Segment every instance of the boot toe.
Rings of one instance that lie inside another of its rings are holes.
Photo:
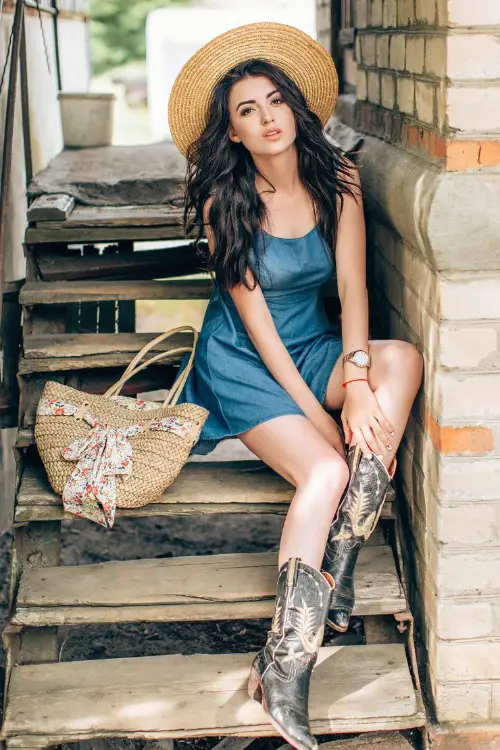
[[[310,731],[307,718],[301,711],[297,712],[289,706],[280,706],[270,710],[269,713],[276,728],[291,745],[299,750],[317,750],[318,744],[315,738]]]
[[[300,731],[288,734],[291,740],[293,745],[300,750],[317,750],[318,744],[314,736],[308,732],[298,730]]]
[[[317,750],[318,744],[314,736],[306,729],[299,726],[294,726],[286,725],[282,728],[284,732],[283,736],[291,745],[299,750]]]
[[[328,615],[327,622],[331,627],[340,632],[345,632],[348,628],[350,620],[350,612],[343,609],[330,609]]]

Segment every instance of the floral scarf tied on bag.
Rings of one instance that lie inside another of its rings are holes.
[[[59,383],[47,380],[37,408],[35,427],[35,440],[51,486],[62,498],[64,510],[107,527],[113,526],[116,508],[136,508],[158,500],[167,487],[174,481],[198,439],[209,412],[197,404],[187,402],[177,403],[192,366],[199,333],[192,326],[180,326],[158,336],[143,347],[133,359],[118,381],[102,395],[85,393]],[[120,396],[119,392],[127,381],[152,363],[183,354],[190,354],[186,364],[179,372],[163,404]],[[168,348],[141,362],[146,354],[170,336],[181,336],[187,332],[193,335],[193,345]],[[137,420],[128,412],[143,412]],[[72,471],[68,466],[71,462],[76,464]],[[84,422],[89,431],[82,430]]]
[[[81,418],[92,427],[87,437],[76,439],[63,449],[62,456],[68,461],[76,461],[77,465],[67,480],[62,495],[64,510],[78,516],[92,520],[102,525],[111,527],[114,522],[117,496],[115,476],[128,477],[133,471],[133,449],[129,439],[145,429],[145,424],[140,422],[134,425],[116,428],[106,425],[87,410]],[[54,399],[40,399],[36,415],[45,416],[75,416],[78,410],[76,405]],[[149,429],[170,431],[184,438],[189,436],[192,425],[190,421],[175,417],[165,417],[149,422]],[[110,400],[127,409],[145,411],[158,410],[158,403],[119,396],[112,396]]]

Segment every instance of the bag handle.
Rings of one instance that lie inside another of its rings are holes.
[[[139,372],[146,368],[151,364],[160,360],[177,355],[181,353],[191,353],[185,368],[176,378],[167,397],[161,406],[174,405],[177,401],[183,387],[192,368],[198,337],[198,332],[192,326],[181,326],[161,334],[144,346],[141,350],[133,359],[117,382],[113,385],[105,392],[104,397],[108,398],[119,393],[126,382]],[[191,348],[185,347],[180,347],[169,351],[161,352],[155,355],[146,361],[139,364],[147,352],[162,341],[179,332],[188,332],[193,333],[193,344]]]

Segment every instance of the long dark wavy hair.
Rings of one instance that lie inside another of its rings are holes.
[[[209,110],[208,124],[199,138],[187,150],[187,169],[184,202],[184,229],[187,237],[196,229],[195,245],[206,269],[224,290],[241,283],[250,288],[246,279],[246,272],[249,267],[258,283],[260,276],[260,260],[255,240],[266,215],[266,206],[255,189],[255,175],[258,171],[250,153],[242,143],[234,143],[228,136],[230,123],[228,99],[231,87],[242,78],[249,76],[267,76],[293,111],[295,119],[299,177],[312,199],[317,225],[331,252],[334,263],[338,221],[337,199],[342,209],[344,194],[354,195],[356,189],[350,177],[348,163],[340,150],[330,143],[324,135],[320,119],[308,107],[304,96],[295,83],[278,67],[264,60],[250,59],[238,65],[228,72],[215,88]],[[215,239],[215,250],[212,255],[200,241],[204,235],[203,206],[209,195],[213,196],[208,217]],[[257,267],[251,262],[250,251],[253,245],[256,253]]]

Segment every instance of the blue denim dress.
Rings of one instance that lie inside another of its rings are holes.
[[[238,435],[261,423],[279,416],[304,413],[268,370],[248,335],[229,293],[215,285],[208,304],[199,337],[193,366],[177,403],[190,402],[203,406],[210,412],[192,453],[206,454],[212,451],[221,439]],[[278,332],[302,376],[319,401],[323,403],[330,374],[342,350],[342,339],[326,316],[323,299],[323,287],[333,274],[333,260],[317,225],[305,236],[291,239],[275,237],[263,231],[256,236],[259,252],[253,246],[250,257],[259,269],[261,287]],[[187,354],[181,365],[181,371],[189,358]]]

